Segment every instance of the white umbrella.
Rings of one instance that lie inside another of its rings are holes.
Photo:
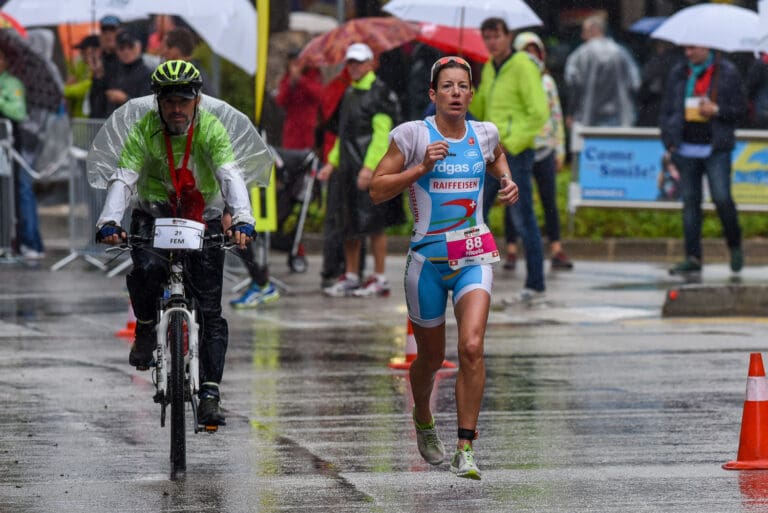
[[[725,4],[698,4],[681,10],[670,17],[651,33],[650,37],[672,42],[679,46],[698,46],[730,52],[747,51],[754,51],[761,33],[758,13],[748,9]]]
[[[2,7],[3,11],[14,17],[25,27],[29,27],[98,21],[103,15],[114,15],[125,21],[142,18],[152,14],[165,14],[182,16],[209,45],[214,52],[231,61],[250,74],[254,74],[256,66],[256,11],[249,0],[221,0],[211,1],[189,0],[119,0],[10,0]]]
[[[246,0],[227,0],[237,4],[237,8],[228,11],[224,10],[212,16],[188,15],[181,15],[190,25],[208,44],[214,52],[227,59],[251,75],[255,74],[257,59],[256,55],[257,37],[257,14],[252,4]],[[218,0],[217,3],[226,3]]]
[[[23,26],[28,27],[51,25],[56,25],[64,23],[81,23],[98,21],[102,17],[106,15],[115,15],[125,21],[146,17],[148,13],[137,13],[133,10],[127,9],[133,4],[132,0],[117,3],[111,0],[68,0],[64,1],[48,0],[10,0],[1,8],[18,20]]]
[[[542,25],[542,21],[528,5],[523,0],[476,0],[472,1],[462,0],[392,0],[383,6],[383,10],[404,20],[424,22],[457,27],[467,27],[478,28],[486,18],[497,17],[505,20],[510,30]]]
[[[326,15],[319,14],[311,12],[297,11],[290,13],[289,20],[289,30],[300,31],[304,31],[310,33],[324,33],[337,28],[339,24],[336,18]]]

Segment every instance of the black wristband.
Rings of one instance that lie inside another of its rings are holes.
[[[460,426],[458,429],[458,440],[467,440],[471,441],[477,439],[478,433],[476,430],[462,428]]]

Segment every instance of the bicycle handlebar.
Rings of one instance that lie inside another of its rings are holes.
[[[122,243],[106,248],[105,252],[122,251],[127,251],[137,247],[142,247],[153,242],[153,237],[149,236],[143,236],[129,233]],[[214,242],[208,247],[217,247],[226,251],[231,249],[237,245],[230,241],[228,236],[224,233],[218,234],[208,234],[203,236],[203,242]]]

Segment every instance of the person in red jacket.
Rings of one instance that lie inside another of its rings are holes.
[[[318,112],[322,97],[323,87],[322,78],[320,72],[317,68],[307,66],[298,61],[298,52],[294,51],[289,54],[286,72],[280,82],[276,101],[285,111],[285,117],[282,135],[282,147],[290,149],[306,149],[315,147],[315,128],[317,124]]]

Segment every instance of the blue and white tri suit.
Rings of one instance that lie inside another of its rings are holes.
[[[448,294],[451,290],[454,305],[467,293],[476,289],[485,290],[490,296],[493,278],[491,264],[471,265],[455,270],[449,267],[445,232],[464,229],[483,224],[483,189],[487,162],[494,162],[494,150],[498,144],[498,130],[491,122],[465,121],[466,130],[464,136],[457,140],[445,138],[436,128],[434,117],[408,122],[395,127],[390,136],[405,157],[405,170],[423,161],[427,145],[438,140],[449,142],[449,153],[445,159],[436,163],[433,169],[408,187],[409,203],[414,220],[409,252],[407,256],[404,283],[409,319],[421,327],[436,327],[444,322]]]

